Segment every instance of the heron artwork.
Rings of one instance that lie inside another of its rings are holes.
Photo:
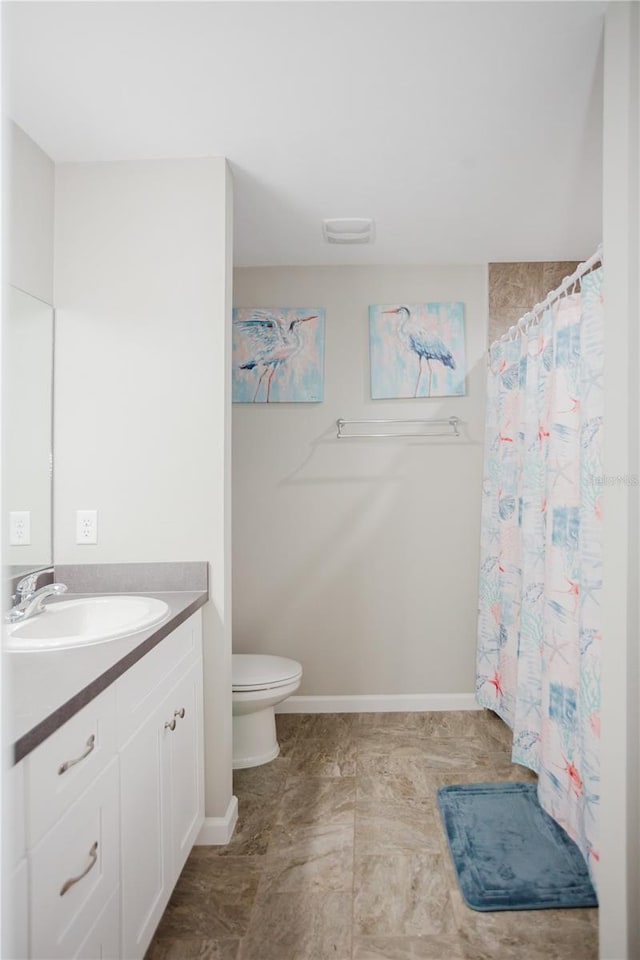
[[[465,391],[464,352],[464,316],[462,303],[427,303],[392,306],[370,306],[370,334],[372,398],[409,398],[462,395]]]
[[[323,353],[324,349],[324,311],[320,309],[286,308],[252,309],[237,308],[233,312],[233,400],[241,402],[310,402],[322,400]]]

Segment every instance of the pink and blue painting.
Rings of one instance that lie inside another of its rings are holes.
[[[371,395],[373,399],[410,398],[421,398],[465,395],[465,377],[464,304],[460,302],[435,302],[429,303],[390,305],[373,305],[369,307],[370,358],[371,366]]]
[[[323,400],[325,311],[319,308],[233,308],[233,402],[258,403],[318,402]]]

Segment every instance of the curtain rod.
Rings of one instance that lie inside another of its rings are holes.
[[[603,262],[602,244],[599,244],[594,254],[578,266],[572,275],[564,278],[560,285],[546,296],[544,300],[534,306],[532,310],[523,315],[516,324],[510,327],[507,332],[493,342],[489,348],[489,353],[496,344],[515,340],[518,334],[526,331],[553,302],[558,299],[572,287],[579,282],[582,277]]]

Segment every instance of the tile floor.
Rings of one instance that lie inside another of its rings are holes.
[[[436,787],[447,783],[535,779],[529,771],[510,763],[508,728],[489,711],[428,713],[280,715],[277,722],[282,755],[268,765],[234,773],[234,789],[239,801],[239,820],[232,842],[226,847],[195,847],[187,862],[145,960],[486,960],[595,960],[597,956],[597,909],[480,913],[467,908],[459,894],[435,800]]]

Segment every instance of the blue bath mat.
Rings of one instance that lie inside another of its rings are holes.
[[[597,900],[584,859],[577,846],[566,833],[539,805],[536,784],[507,782],[454,785],[438,789],[438,801],[462,895],[469,906],[477,911],[495,911],[597,906]]]

